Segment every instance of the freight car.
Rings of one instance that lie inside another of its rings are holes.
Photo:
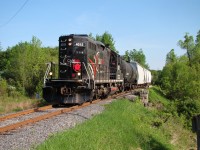
[[[134,87],[143,85],[146,86],[151,83],[151,72],[141,66],[136,62],[127,63],[122,57],[100,42],[92,39],[86,35],[79,35],[71,34],[66,36],[61,36],[59,39],[59,55],[58,74],[58,78],[52,78],[51,64],[47,71],[44,81],[43,94],[43,98],[49,103],[54,105],[71,104],[81,104],[87,101],[91,101],[97,98],[104,98],[111,94],[134,88]],[[51,78],[47,78],[48,73],[51,77]]]

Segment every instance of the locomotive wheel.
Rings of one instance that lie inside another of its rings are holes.
[[[89,100],[90,104],[91,104],[93,100],[91,99]]]

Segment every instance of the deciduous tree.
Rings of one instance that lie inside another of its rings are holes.
[[[137,50],[135,49],[131,50],[129,50],[125,52],[125,57],[128,58],[129,56],[131,62],[132,61],[136,61],[137,62],[144,67],[148,69],[149,69],[149,66],[146,62],[146,58],[145,54],[144,54],[142,49]]]
[[[111,34],[106,31],[107,32],[105,32],[101,35],[96,35],[96,40],[99,41],[100,41],[110,48],[112,50],[116,52],[116,53],[120,53],[116,50],[115,46],[115,42]]]

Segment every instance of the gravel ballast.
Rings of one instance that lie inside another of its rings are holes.
[[[100,113],[104,110],[104,105],[109,103],[113,101],[113,98],[112,100],[108,100],[99,102],[100,103],[90,105],[83,108],[59,115],[52,118],[48,119],[17,129],[14,131],[6,132],[5,134],[1,134],[0,137],[0,150],[16,150],[20,149],[21,150],[25,150],[32,149],[43,142],[49,137],[58,132],[74,127],[76,124],[81,123],[87,120]]]

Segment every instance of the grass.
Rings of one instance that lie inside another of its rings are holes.
[[[10,113],[11,112],[15,112],[31,108],[38,106],[41,100],[31,99],[24,96],[10,97],[3,95],[1,96],[0,97],[0,114]]]
[[[139,149],[148,150],[168,150],[173,149],[177,150],[182,149],[190,149],[195,147],[195,135],[189,131],[183,128],[181,122],[177,117],[172,115],[166,111],[166,107],[170,104],[168,100],[164,98],[159,94],[159,90],[154,88],[150,90],[149,98],[153,104],[153,106],[149,108],[145,108],[139,101],[133,103],[127,100],[118,100],[106,106],[106,110],[101,114],[93,117],[93,119],[87,121],[82,124],[78,125],[74,128],[70,130],[60,133],[53,135],[46,141],[35,149],[42,150],[51,150],[58,149],[60,150],[65,149],[72,150],[84,149],[91,150],[95,149],[102,150],[109,150],[113,149],[118,150],[141,150]]]
[[[179,117],[173,101],[171,101],[165,98],[161,91],[158,87],[154,87],[150,89],[149,98],[154,107],[152,108],[156,109],[157,115],[157,120],[159,120],[162,124],[162,128],[167,131],[171,138],[171,139],[170,143],[176,146],[177,149],[196,149],[196,135],[189,130],[184,128],[184,118]]]
[[[49,138],[46,142],[37,148],[38,149],[92,149],[104,150],[117,149],[121,150],[124,149],[164,149],[174,149],[173,145],[169,144],[170,142],[169,136],[164,133],[159,129],[153,126],[152,123],[156,114],[154,112],[150,113],[149,111],[145,109],[141,103],[133,103],[126,100],[119,100],[107,106],[106,111],[90,120],[80,125],[76,126],[76,128],[70,130],[63,133],[58,134]]]

